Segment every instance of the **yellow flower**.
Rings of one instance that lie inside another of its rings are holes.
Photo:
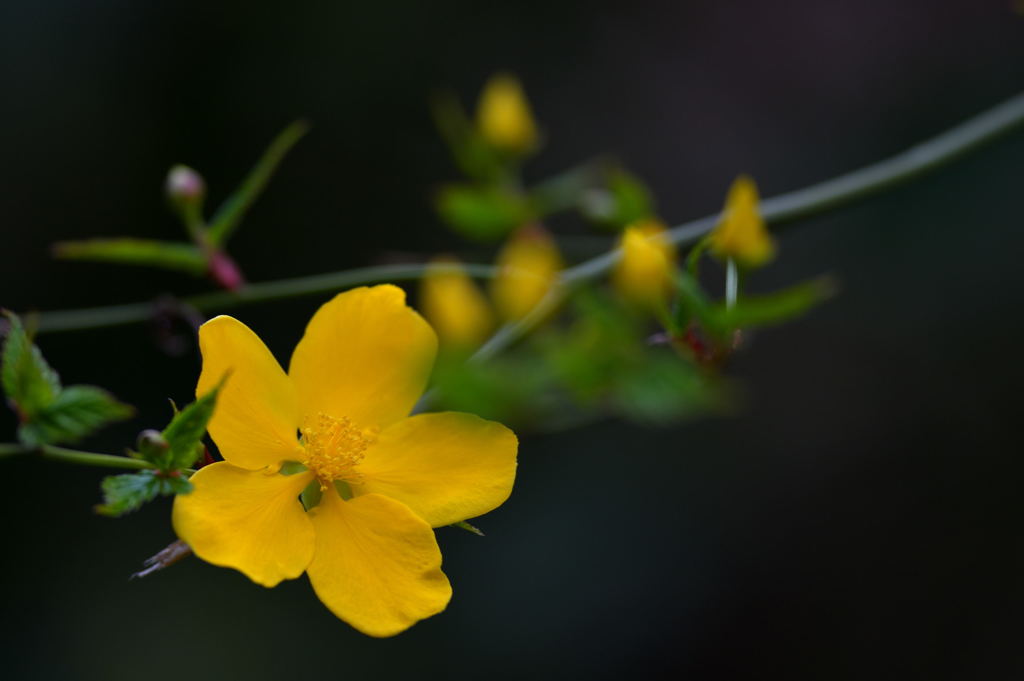
[[[510,321],[521,319],[536,305],[557,282],[558,274],[563,264],[554,239],[540,225],[527,225],[516,231],[508,240],[498,255],[496,263],[499,269],[491,287],[491,296],[501,318]]]
[[[453,258],[437,258],[433,263],[444,267],[431,267],[422,281],[420,292],[421,307],[426,318],[437,333],[443,347],[458,349],[471,349],[480,345],[494,326],[493,314],[482,292]]]
[[[728,193],[722,219],[709,236],[711,249],[717,256],[735,259],[739,264],[748,267],[756,267],[764,264],[774,257],[775,247],[760,213],[757,188],[753,180],[745,175],[741,175],[733,183]]]
[[[478,104],[477,115],[478,128],[484,139],[496,148],[515,154],[522,154],[531,150],[537,145],[538,135],[528,101],[518,79],[508,74],[498,74],[491,77],[485,85]]]
[[[660,305],[666,300],[672,286],[672,274],[675,266],[676,250],[666,237],[667,229],[661,221],[654,219],[646,219],[633,223],[624,230],[620,243],[622,255],[612,275],[613,284],[623,297],[639,305],[651,307]]]
[[[428,324],[406,304],[402,289],[387,285],[344,292],[317,310],[293,353],[287,375],[262,342],[247,326],[228,316],[217,317],[200,327],[203,367],[196,392],[202,395],[230,371],[209,430],[226,461],[206,466],[193,475],[194,492],[176,497],[173,514],[174,529],[201,559],[235,569],[267,588],[306,572],[318,597],[335,615],[370,636],[391,636],[446,608],[452,590],[441,568],[441,555],[431,527],[446,525],[490,511],[509,497],[515,474],[517,442],[513,433],[500,424],[462,413],[409,414],[425,387],[436,350],[436,336]],[[308,512],[298,498],[305,491],[323,496]]]

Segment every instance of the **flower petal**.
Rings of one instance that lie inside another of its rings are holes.
[[[237,569],[259,584],[271,588],[284,579],[293,579],[302,574],[312,558],[314,546],[314,527],[297,497],[313,477],[309,472],[289,476],[242,469],[223,461],[206,466],[192,476],[193,492],[175,497],[172,519],[175,531],[201,559],[216,565]]]
[[[451,598],[451,587],[441,568],[441,555],[434,534],[428,524],[399,502],[380,495],[366,495],[345,502],[331,489],[310,513],[316,532],[316,550],[307,572],[317,596],[337,616],[365,634],[379,637],[394,636],[421,620],[442,611]]]
[[[382,431],[377,442],[368,449],[359,469],[365,480],[361,484],[352,486],[355,493],[380,493],[403,503],[434,527],[445,525],[481,515],[497,507],[509,497],[515,477],[518,442],[516,436],[503,425],[466,413],[445,412],[418,415],[405,419]]]
[[[405,304],[405,292],[392,284],[354,289],[340,294],[320,308],[308,324],[305,334],[292,355],[289,372],[295,386],[302,414],[307,418],[321,412],[336,418],[346,417],[362,427],[385,426],[407,416],[424,390],[437,349],[437,339],[434,332],[422,317]]]
[[[297,429],[300,424],[293,386],[273,356],[256,334],[240,321],[228,316],[219,316],[200,326],[199,338],[203,364],[196,395],[204,394],[231,372],[218,398],[218,403],[209,425],[209,431],[225,459],[236,466],[253,469],[276,464],[285,459],[297,459]]]

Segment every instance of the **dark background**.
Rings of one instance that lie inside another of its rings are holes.
[[[730,371],[747,389],[741,414],[660,430],[610,423],[522,440],[520,476],[512,500],[479,522],[486,539],[443,528],[438,535],[456,593],[448,611],[389,641],[365,638],[330,616],[302,578],[269,591],[193,559],[144,581],[126,581],[143,559],[173,539],[165,502],[119,521],[93,516],[101,471],[28,460],[3,460],[0,673],[5,679],[560,678],[1010,679],[1024,674],[1024,537],[1019,402],[1022,287],[1017,266],[1024,239],[1020,205],[1024,134],[1016,134],[914,184],[793,227],[781,238],[781,258],[755,281],[765,289],[829,271],[842,281],[842,296],[803,321],[759,334]],[[431,190],[456,174],[430,124],[426,103],[432,90],[450,85],[470,101],[489,72],[504,68],[521,74],[550,143],[527,171],[536,180],[601,152],[612,152],[655,187],[662,215],[674,223],[715,211],[735,173],[752,172],[766,196],[793,189],[890,155],[1016,93],[1024,84],[1024,19],[1007,0],[959,0],[605,3],[591,2],[162,3],[6,0],[0,7],[0,254],[0,304],[22,311],[127,302],[205,290],[205,284],[171,274],[50,261],[47,248],[56,239],[106,235],[175,238],[179,232],[159,193],[166,168],[183,160],[205,173],[215,202],[227,193],[275,132],[299,114],[314,124],[231,245],[252,281],[343,269],[391,257],[459,247],[430,211]],[[67,382],[99,383],[140,408],[139,417],[85,444],[114,453],[169,416],[165,398],[189,401],[199,367],[194,353],[168,358],[138,326],[40,337],[42,348]],[[285,358],[321,297],[247,308],[237,313]],[[9,440],[14,422],[5,413],[0,425]]]

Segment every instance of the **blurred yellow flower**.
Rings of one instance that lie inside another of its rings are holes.
[[[563,263],[555,241],[543,227],[534,224],[522,227],[512,234],[498,255],[496,263],[499,269],[491,287],[491,296],[500,317],[506,321],[515,321],[527,315],[556,283]]]
[[[459,265],[456,259],[448,257],[436,258],[421,283],[420,298],[423,314],[437,333],[442,346],[455,349],[471,349],[480,345],[494,326],[493,314],[487,301],[478,287]]]
[[[479,100],[477,112],[477,122],[479,131],[486,141],[498,149],[515,154],[523,154],[536,147],[539,138],[528,100],[518,79],[508,74],[498,74],[491,77],[485,85]]]
[[[735,259],[739,265],[749,267],[756,267],[764,264],[773,258],[775,251],[775,245],[769,234],[760,212],[757,187],[752,179],[745,175],[741,175],[733,183],[728,193],[721,221],[709,236],[710,246],[713,252],[720,257]]]
[[[613,285],[624,298],[636,304],[648,307],[657,307],[666,301],[671,289],[676,256],[676,247],[667,240],[667,229],[661,221],[653,218],[638,221],[630,225],[624,230],[620,242],[622,255],[612,274]]]
[[[318,597],[334,614],[365,634],[389,637],[446,608],[452,587],[441,569],[441,555],[431,528],[483,514],[506,501],[515,477],[517,441],[513,433],[500,424],[457,412],[409,415],[426,384],[437,346],[435,332],[406,304],[403,290],[387,285],[343,292],[318,310],[293,353],[287,375],[260,339],[246,326],[231,317],[219,316],[201,326],[199,337],[204,362],[196,393],[204,394],[228,372],[232,375],[222,390],[209,429],[225,460],[202,468],[192,477],[194,492],[176,497],[172,519],[177,533],[203,560],[240,571],[267,588],[306,572]],[[298,498],[320,493],[321,500],[307,510]]]

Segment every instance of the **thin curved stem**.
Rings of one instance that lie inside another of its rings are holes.
[[[767,199],[760,204],[763,215],[769,224],[777,225],[817,214],[911,180],[954,160],[1024,124],[1024,94],[1021,94],[939,135],[890,158],[815,185]],[[250,285],[237,292],[218,292],[182,299],[184,304],[204,312],[247,304],[332,291],[359,284],[418,279],[433,265],[409,264],[365,268]],[[538,323],[572,286],[603,275],[613,267],[620,257],[620,251],[616,249],[564,270],[559,282],[538,305],[539,311],[498,330],[474,355],[474,360],[486,359],[511,344]],[[117,326],[146,320],[152,316],[154,307],[150,302],[50,312],[39,315],[38,331],[49,332]],[[676,245],[688,245],[706,235],[717,223],[718,213],[676,226],[668,232],[667,238]],[[468,265],[467,269],[472,276],[493,277],[496,269],[487,265]]]
[[[769,224],[776,225],[815,215],[909,181],[940,167],[1017,128],[1024,124],[1024,92],[985,112],[895,156],[811,186],[764,200],[760,206],[763,217]],[[554,287],[538,304],[535,310],[517,322],[503,326],[474,354],[471,360],[480,361],[492,357],[526,334],[557,304],[572,286],[602,276],[613,268],[621,256],[621,251],[616,249],[562,271],[559,286]],[[713,229],[720,217],[717,213],[676,226],[668,231],[667,237],[674,245],[683,246],[697,241]]]
[[[220,291],[183,298],[180,302],[184,305],[203,312],[320,293],[332,292],[355,285],[420,279],[428,271],[457,270],[458,265],[411,263],[360,268],[269,282],[249,284],[238,291]],[[128,304],[55,311],[41,313],[38,318],[38,332],[56,332],[119,326],[152,319],[157,307],[153,302]],[[492,265],[468,264],[460,267],[472,276],[480,278],[492,278],[497,269]]]
[[[1,443],[0,448],[0,457],[19,455],[38,455],[48,459],[69,463],[98,467],[128,469],[137,470],[155,468],[149,462],[124,456],[119,456],[89,452],[48,445],[43,445],[37,448],[14,443]]]

